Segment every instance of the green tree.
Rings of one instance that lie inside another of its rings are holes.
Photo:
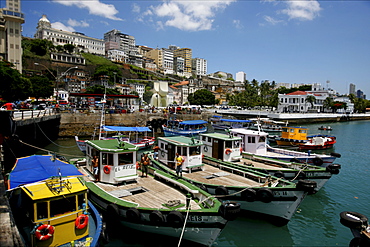
[[[71,54],[75,52],[74,51],[76,47],[74,45],[70,44],[65,44],[64,46],[64,50],[67,52]]]
[[[311,108],[315,107],[314,106],[314,104],[316,100],[315,96],[311,95],[308,95],[305,100],[305,102],[306,102],[311,104]]]
[[[211,105],[215,104],[215,95],[213,95],[213,93],[206,89],[201,89],[199,90],[198,90],[193,93],[189,94],[188,99],[189,103],[192,105]]]
[[[42,56],[46,55],[52,47],[54,47],[53,43],[51,41],[44,39],[36,39],[31,42],[31,44],[30,51],[34,53],[35,55]]]
[[[332,111],[332,108],[334,101],[331,97],[328,97],[324,100],[323,105],[324,109],[331,109]]]
[[[50,82],[48,78],[43,76],[34,76],[29,78],[30,81],[32,86],[32,91],[30,96],[32,96],[36,98],[37,100],[40,98],[47,98],[53,95],[53,86]]]
[[[153,92],[149,90],[148,90],[144,92],[143,96],[143,100],[149,104],[150,104],[151,99],[153,95]]]
[[[118,77],[119,79],[122,75],[122,74],[121,70],[118,67],[117,65],[99,65],[95,70],[94,77],[97,78],[104,75],[109,76],[109,84],[113,86],[115,79],[117,84],[118,82]]]

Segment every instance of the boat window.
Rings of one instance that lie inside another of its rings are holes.
[[[306,133],[306,130],[302,129],[298,131],[300,132],[298,133]]]
[[[253,136],[248,136],[248,143],[255,143],[255,137]]]
[[[290,129],[290,132],[293,133],[294,133],[294,129]]]
[[[234,141],[234,148],[238,148],[240,145],[240,141]]]
[[[195,155],[199,155],[200,153],[200,146],[195,146],[197,147],[190,147],[189,152],[191,156]]]
[[[113,154],[109,153],[103,153],[102,156],[102,165],[112,165],[112,166],[114,165]]]
[[[187,156],[187,147],[183,147],[182,150],[182,154],[183,156]]]
[[[64,214],[68,212],[71,212],[76,211],[76,196],[71,196],[67,197],[64,197],[58,200],[56,200],[50,201],[50,216],[53,217],[58,216],[56,215]]]
[[[47,202],[41,202],[37,203],[37,219],[43,219],[48,217]]]
[[[265,142],[266,138],[265,136],[261,136],[259,139],[259,142]]]
[[[282,132],[288,132],[288,128],[282,128]]]
[[[118,157],[119,161],[119,165],[122,165],[133,164],[133,153],[121,153],[123,154],[119,154]]]
[[[211,142],[211,137],[208,137],[208,142]]]
[[[78,209],[83,209],[84,207],[84,203],[86,207],[85,193],[82,194],[79,194],[78,197]]]
[[[232,141],[225,141],[225,148],[233,148],[232,145]]]
[[[206,136],[202,136],[202,141],[206,141],[207,137]]]
[[[164,143],[161,143],[160,146],[161,149],[164,149]]]

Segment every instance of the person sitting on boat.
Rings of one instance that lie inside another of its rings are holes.
[[[159,146],[156,146],[153,148],[154,154],[153,156],[155,160],[156,159],[158,158],[158,153],[160,149]]]
[[[142,173],[142,177],[144,177],[144,173],[146,178],[148,174],[148,167],[150,164],[150,160],[148,156],[148,154],[144,154],[144,155],[141,160],[141,167]]]
[[[176,171],[178,178],[180,173],[180,177],[182,177],[182,165],[184,161],[184,158],[183,157],[178,154],[180,153],[176,153],[175,161],[176,167]]]
[[[94,156],[92,162],[93,168],[93,172],[95,180],[96,181],[98,182],[99,180],[99,164],[98,157],[96,156]]]

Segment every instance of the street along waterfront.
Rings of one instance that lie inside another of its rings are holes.
[[[353,237],[349,229],[339,222],[339,214],[343,211],[352,211],[361,213],[369,217],[370,213],[369,205],[370,195],[368,191],[370,174],[370,157],[368,139],[370,135],[370,120],[359,121],[324,123],[332,127],[330,134],[337,137],[337,142],[332,149],[320,151],[329,153],[334,152],[343,155],[335,161],[343,166],[338,176],[333,176],[318,193],[306,197],[286,227],[276,227],[266,222],[247,218],[243,218],[230,222],[215,242],[213,246],[348,246]],[[128,229],[120,228],[119,235],[114,235],[105,246],[144,246],[148,245],[155,246],[172,246],[177,245],[176,241],[170,241],[166,238],[155,236],[136,238],[133,232]],[[71,138],[65,139],[60,139],[43,148],[74,156],[83,156],[75,145],[75,141]],[[307,125],[310,134],[327,133],[318,129],[323,123]]]

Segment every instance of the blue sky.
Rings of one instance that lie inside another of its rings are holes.
[[[39,20],[43,14],[46,14],[53,27],[68,31],[77,31],[89,36],[102,39],[105,32],[115,29],[135,37],[137,45],[144,45],[154,48],[166,48],[170,45],[191,48],[194,56],[208,60],[208,73],[222,71],[234,74],[243,70],[247,75],[247,79],[266,80],[289,83],[320,83],[326,88],[329,79],[329,86],[344,95],[349,92],[349,83],[353,83],[370,98],[370,1],[289,1],[259,0],[189,1],[168,0],[164,1],[122,1],[82,0],[78,1],[42,0],[36,1],[22,0],[22,11],[26,18],[23,27],[23,36],[33,37]],[[3,6],[5,1],[1,1]]]

